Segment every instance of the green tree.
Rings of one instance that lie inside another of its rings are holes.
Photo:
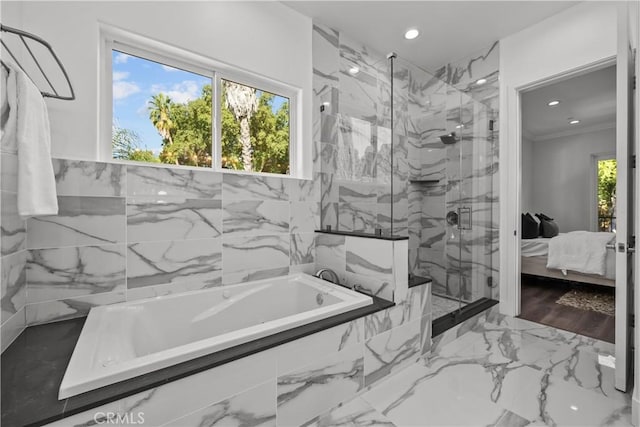
[[[617,172],[617,164],[616,159],[598,160],[598,205],[599,227],[601,231],[608,231],[612,228],[611,219],[615,215],[616,194]]]
[[[289,172],[289,102],[284,102],[275,112],[273,104],[275,96],[268,93],[252,90],[255,97],[255,109],[236,106],[238,111],[234,112],[231,107],[232,103],[226,100],[229,94],[225,83],[221,96],[221,129],[222,167],[239,170],[248,170],[283,174]],[[149,102],[150,119],[163,139],[163,147],[159,160],[165,163],[198,166],[212,166],[212,85],[204,85],[200,97],[184,103],[176,103],[163,94],[154,95]],[[250,94],[244,93],[247,98],[252,102]],[[237,116],[241,111],[245,111],[244,115]],[[231,96],[241,96],[236,93]],[[247,113],[247,108],[253,112]]]
[[[156,163],[161,161],[154,155],[152,151],[140,148],[140,139],[137,133],[129,129],[119,127],[115,122],[112,126],[112,146],[113,158],[124,160],[130,160]]]
[[[238,122],[240,126],[239,141],[241,148],[243,169],[247,171],[253,170],[253,164],[252,160],[253,154],[253,147],[251,139],[250,121],[252,116],[258,109],[259,103],[256,94],[255,88],[224,80],[223,83],[223,90],[225,93],[225,107],[231,111]]]
[[[163,140],[163,144],[172,144],[172,133],[175,129],[175,124],[173,120],[173,114],[172,109],[174,105],[170,98],[163,93],[159,93],[152,96],[152,97],[148,104],[149,116],[150,119],[158,131]]]

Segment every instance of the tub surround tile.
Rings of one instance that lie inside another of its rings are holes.
[[[25,309],[23,307],[3,323],[0,329],[1,352],[4,353],[7,348],[16,340],[25,329],[26,325]],[[3,371],[2,375],[4,375]]]
[[[316,202],[294,202],[292,201],[290,205],[290,229],[291,233],[313,232],[320,228],[320,203]]]
[[[219,237],[222,233],[222,202],[218,200],[193,199],[151,196],[141,196],[127,198],[127,240],[132,243],[136,242],[166,240],[186,240],[212,238]]]
[[[221,189],[222,177],[221,173],[206,170],[200,171],[189,169],[183,169],[147,166],[128,166],[126,167],[127,179],[127,196],[158,196],[212,199],[220,199],[222,193]]]
[[[108,292],[76,297],[27,304],[25,308],[26,312],[26,320],[28,325],[36,325],[44,323],[54,322],[81,317],[85,317],[93,307],[118,303],[125,302],[126,298],[124,289],[112,292]]]
[[[56,183],[57,196],[107,196],[120,197],[126,195],[125,183],[126,175],[126,166],[121,164],[87,161],[82,161],[62,159],[54,159],[52,160]]]
[[[27,255],[26,251],[21,251],[1,258],[1,264],[0,273],[1,293],[2,297],[0,301],[1,311],[1,323],[3,324],[23,308],[26,303],[26,263]]]
[[[27,239],[26,222],[19,216],[17,208],[17,193],[2,191],[0,194],[0,253],[3,257],[25,249]]]
[[[277,347],[273,350],[277,356],[277,369],[278,375],[282,375],[299,370],[309,365],[318,360],[319,355],[324,355],[336,353],[364,342],[363,333],[363,319],[359,318],[339,325],[323,331],[288,343]]]
[[[226,173],[223,176],[222,192],[224,201],[239,200],[273,200],[288,201],[289,199],[291,180],[277,177],[248,175]]]
[[[3,411],[2,423],[7,425],[44,424],[77,414],[72,420],[91,420],[98,407],[110,401],[116,404],[102,407],[118,407],[122,411],[144,411],[149,425],[159,425],[227,399],[273,379],[272,390],[276,388],[276,369],[284,370],[288,359],[300,374],[306,368],[294,366],[300,359],[318,361],[313,355],[313,348],[303,347],[305,352],[299,360],[286,346],[306,337],[308,342],[328,350],[334,349],[351,360],[356,377],[345,376],[348,360],[335,360],[332,366],[326,358],[322,364],[330,378],[341,379],[337,390],[357,389],[356,379],[362,377],[361,353],[362,317],[389,307],[394,303],[374,298],[374,304],[270,336],[256,341],[135,378],[61,401],[57,399],[59,385],[84,323],[84,317],[29,327],[2,356],[2,389],[11,391],[3,394],[3,407],[12,409]],[[25,382],[24,378],[51,378],[46,382]],[[7,335],[11,331],[3,328],[3,334]],[[265,351],[254,354],[258,348]],[[20,319],[17,314],[10,319]],[[271,405],[276,406],[275,397]]]
[[[54,249],[35,249],[29,251],[27,263],[27,303],[33,303],[59,299],[65,299],[106,292],[122,291],[125,287],[125,245],[106,245],[100,246],[73,247]]]
[[[290,234],[290,264],[293,265],[310,264],[315,262],[316,254],[316,237],[315,233],[302,233],[298,234]]]
[[[244,425],[257,427],[276,426],[276,412],[273,403],[276,398],[276,393],[275,381],[271,381],[206,407],[184,417],[165,424],[166,426],[185,427]]]
[[[245,282],[265,279],[283,276],[290,274],[290,266],[285,266],[283,267],[250,269],[233,273],[226,273],[223,275],[222,282],[223,285],[231,285]]]
[[[224,274],[235,273],[247,270],[252,270],[271,269],[281,267],[288,267],[290,262],[289,255],[290,239],[289,234],[279,234],[273,235],[223,236],[223,250],[224,252],[223,263]]]
[[[238,236],[250,234],[253,235],[265,235],[283,233],[288,233],[290,217],[288,201],[256,200],[225,201],[223,207],[224,214],[223,219],[223,229],[225,237]]]
[[[221,238],[210,239],[155,242],[144,242],[128,245],[127,252],[127,285],[129,289],[160,284],[190,282],[194,288],[196,283],[202,288],[217,286],[221,284],[222,271]]]
[[[365,385],[369,386],[379,380],[387,376],[391,373],[404,367],[409,363],[415,362],[421,353],[420,348],[420,321],[416,320],[390,330],[369,339],[365,344]]]
[[[31,217],[26,224],[29,230],[27,244],[29,249],[56,248],[71,246],[98,245],[121,243],[125,241],[126,232],[125,225],[125,198],[58,196],[59,213],[54,216]]]
[[[364,361],[361,347],[353,346],[303,368],[278,377],[277,390],[277,402],[278,424],[285,426],[295,426],[300,425],[329,409],[361,390],[364,385]]]

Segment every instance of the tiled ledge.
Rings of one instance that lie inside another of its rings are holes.
[[[408,288],[424,285],[431,282],[431,278],[412,275],[410,275],[409,278],[408,284]]]
[[[320,233],[338,235],[350,236],[382,240],[395,241],[408,240],[408,236],[388,235],[380,235],[372,233],[364,233],[347,231],[331,230],[315,230],[316,233]]]
[[[373,296],[373,304],[234,347],[115,384],[63,400],[58,400],[58,392],[60,384],[85,320],[81,318],[36,326],[28,327],[2,355],[1,365],[2,397],[2,425],[44,425],[168,383],[289,342],[389,308],[396,304]]]

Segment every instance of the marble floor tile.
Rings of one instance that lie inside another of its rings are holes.
[[[614,369],[603,364],[614,349],[607,343],[531,322],[499,315],[495,315],[477,324],[465,334],[442,346],[439,351],[382,380],[359,397],[371,408],[356,400],[331,411],[315,420],[315,425],[328,425],[329,420],[337,425],[364,425],[354,422],[367,414],[379,415],[378,423],[389,422],[397,426],[545,426],[631,426],[630,394],[622,393],[614,389]],[[377,425],[373,420],[368,425]]]
[[[328,412],[318,417],[314,420],[304,425],[306,427],[334,427],[343,426],[354,427],[366,426],[395,427],[395,425],[384,416],[377,411],[373,409],[370,405],[360,398],[357,398]]]

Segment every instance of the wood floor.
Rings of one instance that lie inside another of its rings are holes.
[[[555,303],[561,296],[575,287],[582,287],[588,285],[575,285],[565,282],[527,276],[522,276],[521,301],[521,318],[561,329],[566,330],[612,343],[614,343],[615,331],[615,317],[588,310],[583,310]],[[598,287],[605,292],[613,292],[614,289]]]

